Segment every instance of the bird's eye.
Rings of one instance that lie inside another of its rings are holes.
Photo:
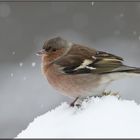
[[[47,46],[49,47],[45,48],[45,51],[47,51],[51,50],[51,46]]]
[[[52,51],[54,52],[58,49],[55,48],[53,48]]]
[[[44,48],[46,52],[55,52],[57,49],[51,46],[46,46],[48,47]]]

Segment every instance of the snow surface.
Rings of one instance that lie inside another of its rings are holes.
[[[83,102],[82,107],[80,108],[75,107],[73,108],[68,105],[70,104],[64,103],[56,108],[57,109],[52,110],[45,114],[37,118],[30,124],[26,130],[20,133],[17,137],[18,138],[140,138],[140,105],[137,104],[133,101],[118,99],[117,97],[111,96],[105,96],[101,98],[93,98],[89,101],[87,102]]]

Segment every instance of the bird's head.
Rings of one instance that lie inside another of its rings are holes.
[[[70,43],[68,43],[68,41],[63,39],[60,37],[56,37],[51,39],[45,41],[45,42],[42,49],[36,54],[40,56],[43,58],[45,58],[43,57],[47,58],[48,61],[52,61],[58,57],[64,54],[68,47],[70,47]]]

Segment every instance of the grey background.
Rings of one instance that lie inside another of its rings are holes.
[[[29,125],[29,123],[36,117],[59,105],[64,101],[70,102],[71,100],[59,94],[53,89],[51,87],[41,74],[40,67],[40,58],[35,55],[36,51],[41,48],[44,40],[56,36],[60,36],[70,41],[83,44],[100,50],[109,52],[121,56],[125,59],[125,64],[136,66],[140,66],[140,3],[136,2],[97,2],[93,3],[89,2],[7,2],[9,3],[0,2],[0,138],[7,138],[14,137]],[[120,92],[123,98],[127,99],[134,100],[138,103],[140,102],[140,85],[139,87],[140,77],[136,78],[133,78],[117,81],[111,84],[107,89],[116,92]],[[35,66],[31,66],[35,63]]]

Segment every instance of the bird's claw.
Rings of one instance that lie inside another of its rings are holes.
[[[74,106],[78,107],[81,107],[81,104],[78,104],[72,103],[71,102],[70,107],[76,107]]]
[[[110,95],[111,96],[116,96],[119,100],[121,98],[120,94],[118,92],[114,93],[113,94],[110,90],[109,92],[104,92],[103,91],[102,96],[106,96]]]

